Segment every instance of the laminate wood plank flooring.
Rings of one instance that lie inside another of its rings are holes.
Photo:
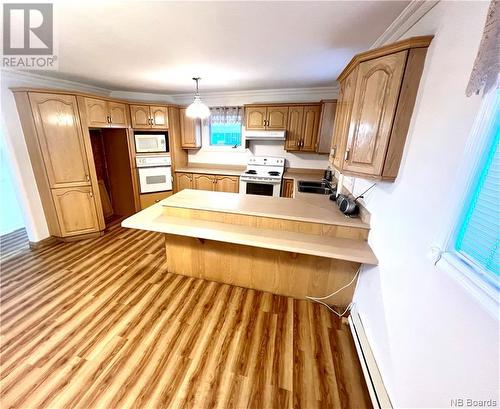
[[[318,408],[370,408],[371,404],[348,327],[321,306],[309,302],[173,274],[166,271],[163,237],[157,233],[125,229],[115,224],[99,239],[68,243],[55,242],[39,249],[27,249],[1,261],[0,292],[1,408]]]
[[[25,228],[20,228],[10,233],[0,236],[0,259],[6,259],[20,252],[29,248],[29,242],[27,234]]]

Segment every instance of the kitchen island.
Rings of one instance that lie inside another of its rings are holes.
[[[327,295],[351,281],[361,264],[376,264],[377,260],[366,241],[370,227],[359,219],[346,218],[326,197],[305,200],[186,189],[124,220],[121,226],[164,233],[167,268],[171,272],[299,298]],[[347,305],[352,299],[354,284],[327,302],[337,305]]]

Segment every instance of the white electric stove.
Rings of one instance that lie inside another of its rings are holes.
[[[280,197],[282,179],[284,171],[285,162],[285,158],[273,157],[255,156],[248,159],[246,171],[240,175],[240,193],[247,194],[251,194]]]

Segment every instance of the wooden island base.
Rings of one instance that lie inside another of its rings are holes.
[[[174,273],[273,293],[303,299],[307,296],[322,297],[332,293],[351,281],[360,267],[360,263],[355,262],[268,249],[223,242],[169,234],[165,234],[165,242],[168,271]],[[352,300],[355,286],[355,282],[352,285],[325,301],[335,306],[347,306]]]

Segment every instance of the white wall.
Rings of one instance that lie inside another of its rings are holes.
[[[452,189],[464,182],[456,177],[461,165],[466,159],[464,150],[481,102],[480,96],[465,97],[465,90],[480,40],[489,2],[449,2],[441,1],[402,37],[435,34],[429,50],[398,178],[394,183],[379,183],[366,197],[365,202],[372,215],[370,243],[380,262],[377,267],[366,269],[361,276],[355,296],[356,303],[394,406],[400,408],[423,408],[450,407],[452,398],[494,399],[499,403],[499,322],[486,312],[471,295],[449,276],[437,268],[426,256],[431,245],[450,228],[448,214],[462,193],[461,189]],[[354,178],[350,183],[357,195],[372,183]]]

